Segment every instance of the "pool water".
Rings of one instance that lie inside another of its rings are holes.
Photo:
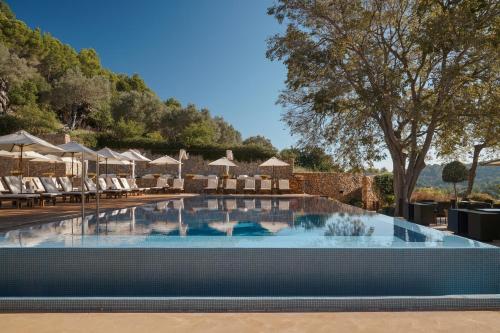
[[[38,225],[0,232],[0,248],[23,247],[66,248],[373,248],[474,248],[493,247],[486,244],[445,233],[399,219],[366,211],[362,209],[323,198],[313,197],[294,198],[274,197],[208,196],[185,197],[118,210],[96,211],[89,206],[85,215]]]

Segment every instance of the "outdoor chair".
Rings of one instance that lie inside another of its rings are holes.
[[[157,193],[161,192],[161,191],[165,192],[168,188],[169,187],[168,183],[168,179],[163,177],[159,177],[156,182],[156,186],[152,187],[151,186],[151,190],[156,192]]]
[[[291,191],[289,181],[288,179],[279,179],[278,184],[278,190],[280,194],[286,193],[290,193]]]
[[[184,191],[184,179],[180,178],[175,178],[174,177],[173,182],[172,186],[169,189],[170,192],[179,193]]]
[[[121,193],[126,195],[124,196],[127,197],[129,196],[127,195],[133,191],[130,189],[123,188],[118,178],[114,177],[110,177],[108,178],[111,185],[111,189],[115,190],[119,190],[123,192]],[[108,183],[108,181],[105,182]]]
[[[131,178],[127,178],[128,183],[132,189],[136,189],[141,191],[143,194],[148,191],[150,191],[150,188],[148,187],[139,187],[137,184],[135,179]]]
[[[263,179],[260,182],[260,188],[259,192],[262,193],[271,193],[272,191],[272,184],[271,180]]]
[[[98,184],[100,189],[108,198],[111,197],[117,198],[119,195],[120,197],[123,195],[123,191],[109,188],[105,180],[101,177],[99,177],[98,180]]]
[[[19,177],[15,176],[4,176],[4,180],[7,186],[12,194],[35,194],[37,199],[40,199],[40,206],[44,204],[45,200],[51,200],[55,206],[56,197],[62,195],[53,193],[55,194],[46,193],[44,188],[44,192],[40,192],[36,193],[32,190],[28,191],[22,182],[21,182]]]
[[[133,194],[140,195],[144,190],[137,188],[132,188],[126,178],[121,177],[121,178],[118,179],[121,186],[123,190],[131,192]]]
[[[9,192],[4,186],[0,178],[0,208],[1,206],[3,201],[10,201],[17,208],[21,208],[22,204],[22,203],[26,203],[27,208],[28,207],[33,207],[34,200],[40,197],[38,194],[27,194],[29,193],[23,194],[18,194],[6,193],[4,192]]]
[[[86,178],[84,181],[85,190],[94,195],[98,195],[98,194],[102,193],[102,191],[98,190],[96,185],[90,178]]]
[[[53,206],[55,205],[57,197],[62,197],[63,201],[66,201],[66,197],[70,197],[70,202],[76,201],[80,201],[82,199],[82,195],[81,191],[73,191],[71,186],[69,191],[59,191],[56,184],[51,177],[41,177],[40,180],[46,192],[40,194],[42,198],[46,195],[47,199],[52,199]],[[88,201],[90,193],[88,192],[84,192],[84,198]]]
[[[218,188],[218,178],[208,178],[207,181],[207,185],[204,189],[204,191],[208,193],[209,192],[217,192]]]
[[[255,183],[255,179],[251,178],[246,178],[245,181],[243,191],[244,193],[249,192],[255,193],[256,191]]]
[[[224,190],[225,193],[236,193],[237,189],[237,180],[235,179],[226,179]]]

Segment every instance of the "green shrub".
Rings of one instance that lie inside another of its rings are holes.
[[[468,174],[468,170],[466,166],[462,163],[458,161],[454,161],[447,164],[443,167],[442,174],[442,181],[449,183],[453,183],[453,186],[455,194],[455,200],[458,197],[457,192],[456,184],[467,180]]]
[[[122,118],[115,124],[113,130],[115,135],[119,138],[131,138],[138,137],[142,136],[145,131],[145,127],[142,123],[132,120],[126,120]]]
[[[380,199],[382,200],[384,205],[391,206],[393,205],[395,200],[393,184],[393,173],[385,173],[374,176],[374,186],[379,195]]]
[[[494,202],[495,200],[491,195],[487,193],[483,193],[473,192],[467,197],[471,200],[475,201],[490,202]]]
[[[87,130],[76,130],[69,133],[72,141],[75,141],[80,143],[90,148],[95,148],[97,147],[98,139],[98,134],[95,132]]]
[[[428,200],[445,202],[450,200],[450,195],[448,190],[439,188],[427,187],[422,187],[424,188],[419,188],[415,189],[412,195],[411,200],[412,202],[419,201]]]

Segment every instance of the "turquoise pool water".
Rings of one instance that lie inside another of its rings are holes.
[[[322,198],[312,197],[299,198],[215,196],[201,196],[176,199],[119,210],[96,211],[88,206],[86,215],[38,225],[0,232],[0,248],[32,247],[51,248],[483,248],[492,246],[411,223],[404,220],[370,212],[358,208]]]

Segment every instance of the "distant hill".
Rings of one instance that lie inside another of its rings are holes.
[[[494,167],[478,166],[477,173],[475,180],[474,189],[475,192],[483,192],[488,193],[497,197],[500,197],[500,167]],[[425,167],[420,176],[417,182],[417,187],[434,187],[451,189],[451,184],[444,183],[441,177],[443,166],[444,165],[434,164]],[[466,187],[466,182],[460,184],[461,189]]]

